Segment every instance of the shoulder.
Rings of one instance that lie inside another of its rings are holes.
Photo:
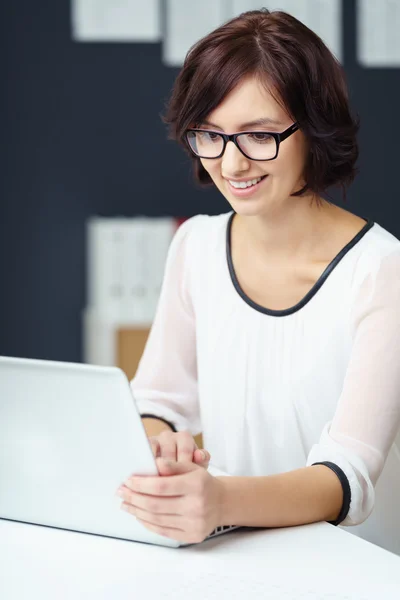
[[[370,235],[368,247],[375,253],[380,255],[384,255],[400,249],[400,240],[387,230],[377,223],[375,223],[369,232]]]
[[[178,229],[180,231],[186,231],[186,232],[195,230],[206,229],[210,231],[213,229],[217,229],[222,226],[227,224],[230,217],[233,213],[232,211],[226,213],[222,213],[218,215],[198,214],[189,218],[185,219]]]
[[[167,261],[167,268],[171,265],[179,266],[182,272],[187,273],[188,270],[198,272],[199,268],[209,265],[209,257],[214,256],[218,245],[225,242],[226,231],[229,218],[232,213],[224,213],[214,216],[199,214],[188,218],[181,223],[175,232],[169,247]]]
[[[230,217],[234,211],[217,215],[198,214],[187,219],[178,227],[175,236],[176,242],[181,242],[184,240],[194,250],[198,242],[204,249],[204,242],[207,241],[207,246],[212,247],[215,242],[219,241],[225,237],[227,229],[227,225]]]
[[[375,223],[374,225],[364,237],[364,243],[360,247],[353,275],[354,304],[358,314],[366,314],[365,311],[370,312],[372,308],[387,309],[395,308],[395,312],[400,315],[398,308],[400,304],[400,241],[386,229]]]
[[[365,235],[360,245],[359,243],[359,250],[356,254],[357,264],[356,272],[359,280],[363,280],[367,275],[375,275],[384,270],[385,265],[390,263],[398,266],[397,277],[400,277],[400,240],[387,230],[377,223],[374,223],[370,230]]]
[[[183,280],[193,299],[204,290],[204,276],[210,277],[210,266],[216,263],[217,250],[225,243],[227,226],[231,213],[225,213],[213,216],[205,214],[198,214],[183,221],[176,231],[169,248],[167,260],[167,271],[176,271]]]

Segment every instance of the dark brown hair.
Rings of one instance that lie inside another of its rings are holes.
[[[354,167],[358,156],[357,134],[359,127],[359,118],[351,115],[343,67],[317,35],[297,19],[285,12],[263,9],[246,12],[224,24],[196,43],[189,51],[177,79],[163,120],[170,126],[169,138],[179,141],[189,152],[185,139],[186,129],[202,122],[210,112],[216,108],[244,77],[255,76],[285,109],[299,126],[308,141],[309,151],[304,174],[306,186],[292,195],[301,195],[306,189],[322,195],[331,186],[340,186],[346,199],[346,188],[353,180],[358,170]],[[197,180],[204,186],[213,182],[198,158],[192,155]]]

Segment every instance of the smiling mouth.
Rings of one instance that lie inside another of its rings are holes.
[[[236,182],[232,180],[228,180],[229,184],[235,189],[246,189],[254,186],[258,184],[268,176],[266,175],[263,176],[251,179],[247,181]]]

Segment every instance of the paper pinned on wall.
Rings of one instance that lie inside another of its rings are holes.
[[[187,52],[194,43],[220,25],[226,20],[230,18],[227,11],[227,4],[225,0],[201,0],[201,2],[190,2],[187,0],[166,0],[165,23],[165,35],[163,47],[163,61],[167,66],[178,67],[182,65]]]
[[[256,0],[203,0],[199,2],[190,2],[186,0],[164,0],[163,11],[159,0],[86,0],[71,0],[73,39],[82,42],[98,41],[119,42],[160,42],[163,38],[163,61],[166,66],[180,67],[190,47],[202,37],[223,23],[245,11],[259,9],[261,3]],[[341,0],[281,0],[269,8],[285,10],[303,22],[320,36],[338,59],[342,61],[342,7]]]
[[[358,0],[357,5],[357,54],[359,63],[365,67],[400,67],[400,0]]]
[[[256,0],[202,0],[202,2],[191,3],[186,0],[166,0],[166,21],[163,58],[165,64],[177,67],[181,65],[189,48],[202,37],[226,21],[246,11],[260,9],[260,2]],[[280,1],[270,9],[281,9],[296,17],[321,37],[340,62],[342,59],[342,7],[341,0],[278,0]]]
[[[71,10],[72,32],[73,40],[81,42],[159,42],[161,38],[161,30],[159,0],[109,0],[71,0]]]
[[[267,7],[272,10],[282,10],[290,14],[302,22],[319,36],[333,53],[339,61],[342,61],[342,4],[341,0],[276,0],[275,3],[268,2]],[[245,11],[259,9],[260,7],[260,2],[255,0],[232,0],[232,16],[235,16]]]

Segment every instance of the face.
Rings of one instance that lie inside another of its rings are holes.
[[[254,215],[264,213],[293,201],[289,194],[300,189],[304,184],[303,174],[307,151],[306,139],[301,131],[297,131],[280,143],[278,157],[269,161],[255,161],[244,156],[233,142],[228,142],[222,157],[215,159],[199,159],[217,187],[228,201],[237,214]],[[256,78],[249,78],[241,82],[206,119],[199,128],[230,134],[242,131],[272,132],[281,133],[293,124],[293,120],[276,100],[264,88]],[[248,182],[263,177],[261,181],[249,187],[237,189],[233,186],[239,182]],[[250,127],[245,124],[260,119],[266,119],[267,123]]]

